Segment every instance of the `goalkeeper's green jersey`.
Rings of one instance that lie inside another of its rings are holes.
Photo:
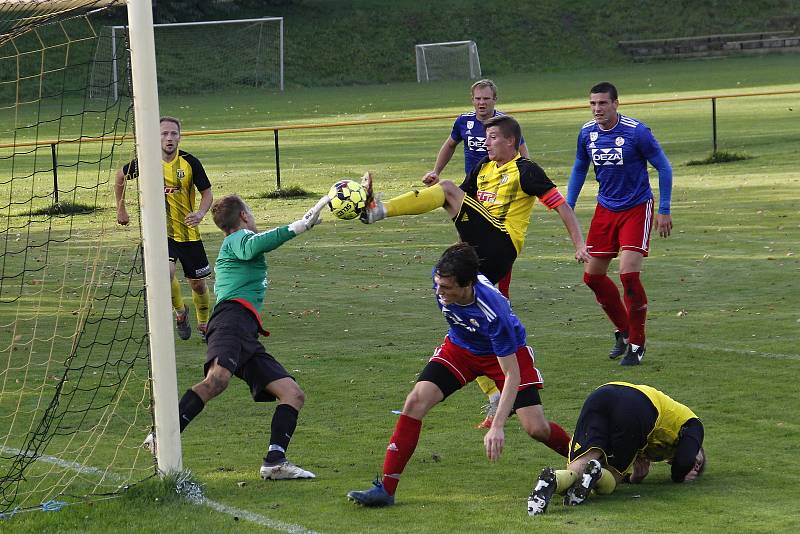
[[[225,301],[237,299],[244,300],[251,305],[254,310],[260,313],[268,283],[267,274],[267,264],[265,253],[275,249],[296,236],[287,226],[283,226],[265,232],[255,233],[246,229],[241,229],[225,237],[221,246],[215,265],[216,282],[214,288],[217,304]]]

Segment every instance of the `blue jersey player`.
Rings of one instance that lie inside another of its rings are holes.
[[[586,264],[583,281],[594,291],[596,299],[615,326],[616,343],[608,355],[613,359],[623,355],[621,365],[639,365],[645,352],[645,325],[648,301],[640,277],[643,260],[649,254],[649,242],[654,212],[654,201],[647,169],[648,162],[657,169],[659,176],[659,205],[655,220],[657,230],[662,237],[669,237],[672,227],[670,211],[672,171],[669,161],[648,127],[639,121],[618,113],[618,94],[614,84],[602,82],[591,88],[589,104],[595,119],[583,125],[578,137],[575,162],[568,183],[567,203],[574,208],[590,165],[593,165],[599,186],[597,204],[586,241],[591,258]],[[616,285],[607,275],[610,262],[618,254],[620,258],[620,277],[624,292],[624,302]]]
[[[432,185],[438,182],[439,176],[452,158],[459,143],[464,142],[464,159],[465,175],[468,175],[479,161],[488,155],[485,145],[486,135],[483,123],[494,116],[503,114],[495,109],[497,98],[497,88],[494,82],[488,79],[476,81],[471,87],[471,95],[474,111],[467,112],[459,115],[455,121],[451,132],[444,142],[437,156],[434,168],[423,177],[423,182],[427,185]],[[520,141],[519,152],[523,158],[529,158],[528,151],[523,137]]]
[[[484,440],[487,457],[493,462],[499,458],[505,445],[504,426],[513,407],[522,426],[529,435],[564,456],[568,453],[569,435],[558,425],[545,419],[538,390],[543,386],[542,377],[534,365],[534,352],[526,343],[526,330],[512,311],[508,300],[478,271],[479,259],[473,247],[464,242],[448,247],[433,270],[433,281],[439,307],[450,327],[442,345],[437,348],[408,395],[385,454],[382,480],[376,480],[369,490],[348,492],[348,498],[365,506],[385,506],[394,504],[394,495],[401,475],[418,443],[423,419],[430,409],[478,376],[486,376],[492,379],[502,391],[498,409]]]

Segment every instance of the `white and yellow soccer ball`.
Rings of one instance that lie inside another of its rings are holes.
[[[357,218],[366,209],[367,193],[363,186],[357,182],[350,180],[340,180],[333,185],[328,193],[329,201],[328,205],[335,217],[345,220],[351,220]]]

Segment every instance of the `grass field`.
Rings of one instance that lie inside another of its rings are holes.
[[[680,486],[670,483],[668,467],[656,466],[643,486],[621,486],[616,493],[571,510],[554,503],[546,515],[532,519],[524,512],[525,500],[542,466],[563,464],[563,459],[526,436],[514,418],[507,424],[507,447],[500,461],[490,465],[483,453],[482,432],[472,428],[481,418],[482,396],[474,385],[456,394],[426,418],[420,443],[400,485],[395,508],[362,509],[345,501],[346,491],[366,488],[381,468],[384,450],[405,395],[446,329],[430,290],[430,266],[457,235],[443,212],[385,221],[373,227],[331,220],[268,255],[271,279],[263,317],[272,334],[265,345],[296,377],[308,396],[288,457],[317,474],[315,481],[266,483],[257,478],[273,407],[252,404],[245,387],[236,382],[204,411],[183,435],[184,466],[192,470],[211,500],[270,519],[265,525],[172,498],[151,481],[120,498],[91,505],[73,505],[57,513],[27,513],[1,526],[15,532],[107,532],[112,531],[217,532],[306,529],[322,532],[465,532],[502,531],[791,532],[800,529],[794,496],[800,476],[793,452],[800,433],[795,377],[800,372],[798,288],[800,228],[796,204],[800,182],[796,164],[798,95],[728,99],[717,102],[720,149],[753,156],[747,161],[709,166],[686,166],[686,162],[708,157],[711,147],[710,104],[702,101],[625,107],[625,102],[647,98],[800,89],[800,58],[792,55],[697,62],[672,63],[499,78],[501,110],[585,102],[587,88],[604,77],[616,82],[621,92],[621,111],[650,125],[674,168],[673,213],[675,232],[667,241],[656,237],[642,277],[650,300],[647,355],[642,366],[627,370],[606,359],[612,329],[581,280],[581,269],[572,259],[571,245],[556,215],[535,209],[524,251],[516,263],[511,291],[515,311],[525,324],[547,383],[542,395],[546,414],[572,432],[583,399],[594,387],[614,379],[651,384],[694,409],[706,426],[707,473],[697,483]],[[461,112],[469,107],[466,82],[426,86],[395,85],[163,100],[161,112],[182,117],[185,130]],[[417,185],[449,131],[450,120],[403,124],[292,131],[281,135],[282,181],[321,195],[334,180],[374,170],[378,187],[390,196]],[[313,199],[265,200],[258,197],[275,184],[271,133],[217,137],[185,137],[182,147],[201,158],[219,196],[237,191],[251,203],[264,229],[296,219]],[[519,115],[531,155],[565,191],[578,128],[590,117],[587,110]],[[196,339],[177,343],[179,393],[201,378],[204,346]],[[576,208],[585,231],[590,220],[596,188],[589,178]],[[222,237],[208,217],[202,228],[212,261]],[[110,195],[106,212],[75,220],[89,228],[100,217],[114,218]],[[137,228],[120,229],[113,238],[125,243],[138,238]],[[445,174],[457,181],[463,160],[456,155]]]

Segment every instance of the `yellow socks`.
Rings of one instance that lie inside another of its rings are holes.
[[[574,484],[578,477],[577,473],[567,469],[561,470],[555,470],[556,478],[556,493],[563,495],[569,487],[570,487]]]
[[[209,319],[210,301],[210,295],[208,290],[201,294],[197,293],[193,289],[192,294],[193,301],[195,308],[198,325],[206,325]]]
[[[181,287],[176,276],[171,279],[171,298],[173,307],[176,313],[179,314],[183,313],[184,309],[184,301],[182,297]]]
[[[489,397],[491,397],[496,394],[499,396],[500,392],[493,380],[485,376],[482,375],[477,377],[476,382],[483,392],[485,394]]]
[[[393,198],[384,202],[385,213],[387,217],[422,214],[444,206],[445,200],[445,193],[441,185],[437,184],[428,188],[412,191]]]
[[[604,468],[601,472],[601,477],[597,482],[594,489],[598,495],[604,495],[612,493],[616,487],[616,480],[611,472]]]

